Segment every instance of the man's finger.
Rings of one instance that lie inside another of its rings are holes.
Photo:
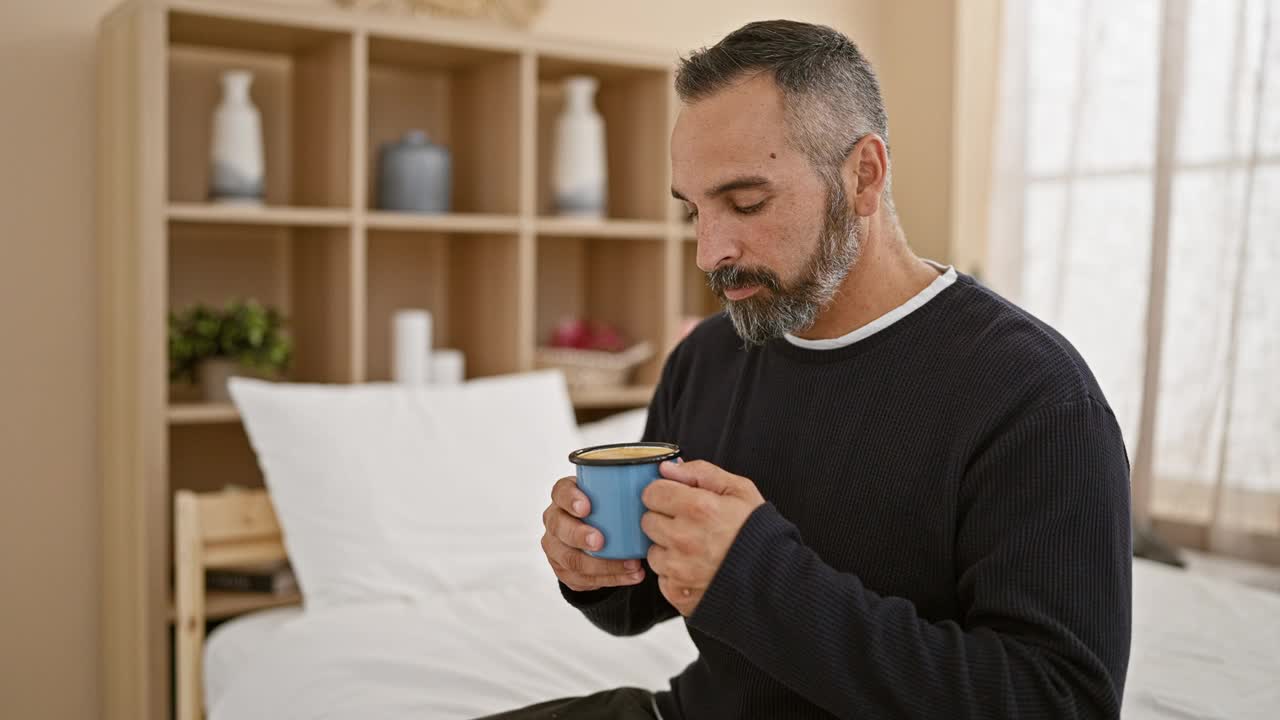
[[[662,477],[693,487],[704,489],[719,494],[725,494],[732,489],[735,483],[736,476],[711,463],[699,460],[682,463],[676,463],[668,461],[660,464],[659,470]]]
[[[675,521],[672,517],[653,511],[644,513],[641,519],[641,527],[644,532],[656,545],[664,547],[675,547]]]
[[[560,479],[552,486],[552,502],[567,513],[580,518],[585,518],[590,512],[590,502],[586,495],[577,486],[576,477],[568,476]]]
[[[557,574],[560,580],[572,588],[576,586],[581,587],[612,587],[633,585],[642,581],[644,577],[644,569],[621,574],[599,575],[589,575],[576,571],[562,568]]]
[[[649,510],[673,517],[681,515],[683,510],[696,495],[697,489],[672,480],[664,479],[657,479],[650,483],[645,489],[642,495],[642,501]]]
[[[570,589],[576,592],[585,592],[597,589],[601,586],[594,583],[589,582],[583,577],[576,573],[565,568],[549,555],[548,561],[557,579],[564,584]]]
[[[587,576],[625,575],[641,569],[640,561],[636,560],[613,560],[593,557],[579,550],[566,547],[553,555],[559,565]]]
[[[548,526],[548,530],[567,546],[582,550],[600,550],[604,544],[604,539],[601,533],[591,526],[573,517],[563,510],[559,510]]]

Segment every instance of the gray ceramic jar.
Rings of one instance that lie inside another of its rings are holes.
[[[378,209],[424,213],[446,213],[450,211],[451,197],[451,158],[448,149],[429,141],[425,132],[411,129],[397,142],[384,144],[380,147],[377,192]]]

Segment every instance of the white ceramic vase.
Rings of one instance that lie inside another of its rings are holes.
[[[555,206],[558,214],[582,217],[604,217],[606,210],[607,186],[606,182],[607,172],[604,121],[593,105],[599,82],[592,76],[571,76],[564,80],[565,106],[556,120],[553,183]]]
[[[261,204],[264,190],[264,159],[261,118],[258,109],[253,105],[249,92],[253,77],[251,71],[233,70],[222,74],[223,95],[214,115],[211,148],[210,199],[216,202],[251,204]]]

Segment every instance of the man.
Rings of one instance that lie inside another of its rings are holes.
[[[918,259],[907,246],[891,201],[886,116],[873,71],[849,39],[829,28],[779,21],[749,24],[682,62],[675,82],[683,104],[671,141],[673,191],[697,222],[698,262],[727,311],[701,324],[670,355],[652,403],[644,439],[679,443],[686,463],[665,465],[645,493],[644,529],[655,543],[645,562],[605,561],[582,552],[603,546],[599,532],[582,523],[590,505],[571,477],[555,484],[541,544],[569,602],[610,634],[631,635],[681,615],[701,654],[657,695],[631,688],[546,703],[506,717],[809,718],[1070,718],[1119,716],[1130,643],[1130,555],[1128,462],[1117,422],[1085,362],[1058,333],[955,270]]]

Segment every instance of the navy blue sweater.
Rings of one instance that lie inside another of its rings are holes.
[[[1059,718],[1118,717],[1129,654],[1131,602],[1128,460],[1117,421],[1084,361],[1060,334],[962,274],[956,282],[901,321],[848,347],[809,351],[780,340],[747,350],[723,314],[701,324],[670,355],[650,409],[645,439],[679,443],[687,460],[704,459],[755,482],[767,502],[750,516],[693,615],[685,621],[700,656],[657,698],[666,720],[733,718]],[[638,586],[581,593],[561,590],[594,624],[615,635],[637,634],[676,615],[649,568]]]

